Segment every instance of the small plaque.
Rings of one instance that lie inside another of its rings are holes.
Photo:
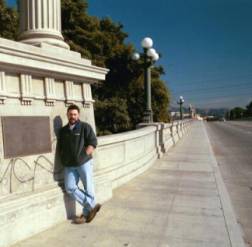
[[[10,116],[8,117],[2,117],[3,142],[4,150],[4,158],[12,158],[22,156],[32,155],[37,154],[47,153],[52,151],[51,145],[50,130],[50,118],[41,116]]]

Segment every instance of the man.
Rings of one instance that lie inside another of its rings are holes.
[[[96,214],[101,208],[101,204],[96,204],[92,170],[93,163],[92,154],[97,145],[97,139],[92,128],[88,123],[80,121],[79,116],[80,110],[78,106],[73,104],[69,106],[67,110],[68,124],[61,128],[59,136],[59,148],[61,160],[64,167],[64,179],[65,189],[68,194],[83,206],[83,212],[81,216],[75,218],[73,222],[77,224],[88,223],[92,221]],[[83,184],[84,190],[80,189],[78,186],[79,179]]]

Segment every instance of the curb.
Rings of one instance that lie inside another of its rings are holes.
[[[244,235],[242,230],[241,227],[237,221],[235,213],[232,205],[231,200],[225,185],[219,168],[218,163],[214,154],[206,128],[205,124],[203,123],[205,133],[207,138],[207,143],[208,141],[212,160],[214,174],[220,198],[223,211],[224,218],[227,230],[229,237],[231,247],[247,247],[247,246],[244,241],[243,237]]]

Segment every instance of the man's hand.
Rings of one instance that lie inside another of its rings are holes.
[[[87,155],[91,155],[93,152],[95,148],[91,145],[90,145],[88,146],[87,146],[85,150],[86,150]]]

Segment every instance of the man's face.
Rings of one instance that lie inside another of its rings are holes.
[[[69,110],[67,113],[67,116],[70,124],[75,124],[79,119],[79,114],[78,110],[74,109],[71,109],[73,110]]]

